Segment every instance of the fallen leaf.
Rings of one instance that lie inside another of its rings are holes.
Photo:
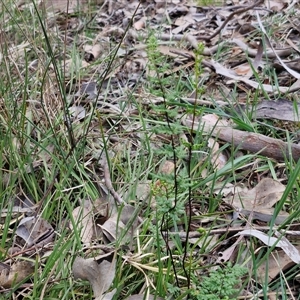
[[[147,18],[146,17],[142,17],[142,18],[133,24],[133,26],[136,30],[140,30],[144,28],[146,23]]]
[[[16,261],[16,262],[11,265],[13,266],[7,266],[7,268],[4,267],[2,263],[0,266],[0,286],[4,288],[11,288],[22,281],[34,272],[34,264],[28,261]]]
[[[248,78],[252,76],[252,70],[249,64],[248,63],[240,65],[235,68],[234,67],[234,71],[235,71],[237,75],[246,77]]]
[[[211,61],[209,64],[215,68],[216,73],[225,76],[238,82],[240,81],[256,89],[261,89],[267,92],[276,92],[276,90],[277,90],[284,93],[289,91],[290,87],[282,87],[280,86],[276,87],[272,85],[258,83],[258,82],[248,79],[242,76],[238,76],[238,75],[234,70],[228,69],[222,66],[221,64],[214,62]]]
[[[263,178],[252,190],[237,190],[233,196],[227,197],[223,199],[229,204],[232,205],[242,213],[248,215],[253,211],[253,218],[258,219],[264,222],[269,222],[273,217],[274,210],[273,206],[280,200],[285,188],[283,184],[270,178]],[[288,216],[285,212],[281,212],[275,220],[275,223],[278,224],[282,223]]]
[[[258,230],[252,229],[246,229],[236,234],[235,236],[239,236],[241,235],[248,236],[252,236],[257,238],[263,242],[266,245],[270,247],[279,247],[290,257],[292,261],[299,265],[300,261],[300,254],[297,248],[290,243],[285,237],[278,234],[279,238],[271,237],[268,235]]]
[[[107,239],[110,242],[114,242],[120,235],[125,228],[126,227],[124,223],[120,220],[119,219],[117,214],[116,214],[112,216],[102,225],[98,225],[102,230],[104,235]]]
[[[263,260],[265,261],[258,267],[257,271],[257,275],[261,282],[262,283],[266,282],[265,281],[265,274],[268,274],[268,282],[270,282],[278,276],[280,272],[283,272],[295,264],[289,256],[282,250],[275,250],[270,253],[270,254],[267,260]],[[298,251],[300,250],[300,246],[296,247]]]
[[[130,227],[126,226],[131,222],[135,212],[135,208],[134,207],[129,205],[125,205],[119,213],[118,212],[113,214],[102,226],[98,225],[99,226],[100,226],[106,238],[111,242],[115,241],[115,240],[121,236],[122,236],[122,242],[123,244],[127,242],[132,240],[138,224],[138,220],[134,220],[131,226]],[[124,230],[128,230],[127,231],[124,235]]]
[[[16,235],[22,238],[25,242],[26,246],[31,247],[29,246],[35,245],[42,246],[54,240],[54,230],[52,226],[45,220],[38,216],[37,217],[31,216],[33,217],[26,217],[21,220],[16,230]]]
[[[265,1],[265,4],[267,8],[273,11],[278,12],[282,11],[287,5],[288,3],[288,1],[276,0],[267,0],[269,1]]]
[[[299,114],[300,110],[300,104],[287,99],[280,99],[273,101],[263,100],[255,105],[247,105],[240,104],[237,111],[241,110],[244,111],[251,111],[252,119],[273,119],[290,121],[295,122],[300,122],[300,116]]]
[[[86,114],[85,108],[83,106],[79,105],[80,106],[72,106],[68,109],[70,117],[72,122],[81,120],[85,118]]]
[[[96,60],[100,55],[101,53],[101,46],[100,44],[97,44],[93,45],[88,45],[84,46],[84,50],[85,52],[84,56],[85,60],[89,62],[92,61]]]
[[[90,243],[94,234],[94,222],[93,215],[92,210],[93,212],[93,207],[91,201],[89,200],[85,200],[81,206],[75,208],[72,213],[74,220],[74,222],[80,235],[82,243]],[[74,230],[73,225],[71,222],[70,225],[71,230]]]
[[[251,209],[261,207],[266,208],[270,208],[280,200],[283,193],[285,189],[285,186],[279,182],[270,178],[263,178],[253,189],[246,191],[242,191],[234,195],[232,199],[228,199],[234,206],[241,207],[245,209]]]
[[[112,262],[105,260],[99,263],[92,258],[85,259],[81,257],[76,257],[73,264],[72,268],[72,272],[75,279],[89,280],[93,290],[94,296],[97,300],[107,299],[112,299],[112,297],[108,298],[104,298],[104,293],[108,290],[114,279],[115,275],[115,271],[116,261],[114,258]]]
[[[261,21],[259,14],[256,11],[256,14],[259,26],[260,26],[260,28],[264,34],[266,39],[268,42],[271,48],[276,56],[276,57],[281,64],[287,72],[293,76],[294,77],[298,79],[300,79],[300,73],[299,73],[295,71],[290,68],[284,63],[276,52],[272,45],[272,43],[270,41],[266,31]]]
[[[219,170],[225,166],[228,160],[226,155],[221,151],[219,151],[219,144],[215,139],[211,138],[209,138],[208,141],[208,147],[211,148],[211,154],[210,159],[213,166],[218,170]]]
[[[89,100],[93,100],[97,97],[98,93],[97,84],[95,81],[88,81],[90,82],[85,82],[81,84],[79,91],[74,95],[77,97],[87,97],[84,99]]]

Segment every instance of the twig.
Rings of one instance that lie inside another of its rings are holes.
[[[118,204],[122,204],[126,206],[128,205],[123,199],[115,190],[113,187],[110,175],[110,172],[108,162],[106,158],[105,157],[102,163],[104,175],[105,184],[109,192],[113,197]],[[140,224],[144,221],[143,220],[141,217],[137,216],[138,221]]]
[[[105,158],[103,163],[104,177],[106,186],[108,190],[118,204],[120,204],[124,203],[124,201],[121,196],[117,193],[113,187],[111,180],[109,166],[106,158]]]
[[[296,144],[284,142],[284,141],[266,136],[261,134],[249,132],[245,132],[240,130],[228,128],[223,128],[212,132],[212,135],[224,141],[231,143],[235,146],[253,153],[259,153],[268,157],[273,158],[279,161],[283,161],[290,156],[297,162],[300,157],[300,146]]]
[[[251,132],[247,132],[219,125],[215,126],[209,125],[205,123],[203,128],[204,132],[210,134],[215,137],[223,141],[230,143],[234,146],[240,149],[245,150],[272,158],[278,161],[285,161],[286,158],[292,157],[297,162],[300,158],[300,146],[297,144],[285,142],[279,139],[272,138],[258,133]],[[192,121],[187,118],[183,122],[189,129],[192,125]]]

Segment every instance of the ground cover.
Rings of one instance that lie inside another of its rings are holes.
[[[162,1],[11,1],[1,0],[0,61],[0,133],[0,196],[0,285],[1,299],[299,299],[299,178],[300,162],[298,96],[300,78],[299,67],[299,4],[295,1],[182,1],[178,0]]]

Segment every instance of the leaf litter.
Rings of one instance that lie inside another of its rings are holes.
[[[90,117],[92,104],[96,102],[96,108],[104,115],[92,119],[86,142],[86,167],[91,168],[96,159],[102,169],[93,172],[100,191],[109,198],[99,200],[97,208],[94,200],[80,200],[71,213],[73,221],[68,220],[70,232],[78,231],[82,244],[89,245],[95,240],[102,245],[119,243],[135,252],[135,239],[139,239],[137,226],[144,221],[138,214],[143,211],[128,203],[126,193],[121,184],[119,190],[114,187],[108,162],[117,158],[130,144],[132,151],[129,156],[134,162],[135,154],[141,146],[142,133],[137,132],[145,126],[133,116],[139,116],[139,107],[129,104],[131,96],[136,96],[140,106],[153,113],[152,106],[159,105],[164,99],[150,93],[146,90],[147,76],[154,75],[147,68],[149,60],[146,49],[147,28],[151,28],[157,36],[159,53],[168,60],[171,68],[160,75],[167,76],[182,74],[181,80],[187,80],[196,63],[195,52],[200,41],[204,43],[202,64],[204,68],[199,85],[205,85],[207,92],[199,95],[199,100],[189,96],[198,94],[194,89],[186,99],[210,109],[220,107],[215,95],[219,95],[225,107],[235,106],[236,113],[245,115],[251,112],[250,118],[256,122],[267,119],[287,120],[297,129],[298,113],[297,92],[299,88],[299,71],[297,57],[297,34],[291,33],[298,30],[290,20],[277,30],[280,39],[267,33],[262,21],[284,9],[299,9],[299,4],[292,2],[289,7],[287,1],[228,2],[226,6],[202,6],[196,1],[145,1],[140,3],[136,1],[95,1],[95,15],[88,21],[71,14],[78,12],[79,3],[83,13],[89,9],[86,1],[41,1],[41,7],[47,11],[46,21],[49,26],[49,36],[54,32],[64,39],[68,52],[75,44],[81,54],[77,59],[64,58],[65,80],[70,105],[68,109],[69,118],[65,120],[79,138],[83,132],[84,121]],[[240,245],[250,247],[246,235],[256,239],[255,249],[279,247],[268,254],[272,267],[268,275],[269,283],[292,265],[299,263],[299,249],[274,228],[276,238],[258,229],[273,220],[276,226],[282,224],[291,216],[287,211],[276,211],[276,206],[283,196],[287,184],[274,179],[273,173],[252,182],[249,174],[256,176],[257,172],[249,171],[249,166],[242,166],[248,173],[249,182],[242,189],[240,182],[226,183],[224,175],[218,178],[221,188],[214,190],[214,196],[220,197],[220,216],[211,216],[195,201],[191,207],[184,207],[195,217],[188,228],[178,227],[179,232],[191,236],[185,230],[204,228],[209,232],[216,219],[219,225],[227,227],[228,231],[218,232],[210,242],[211,255],[222,254],[212,262],[238,261],[235,249]],[[224,142],[241,151],[242,155],[247,152],[281,162],[290,156],[297,161],[300,156],[298,143],[267,136],[263,134],[241,130],[228,118],[206,113],[198,119],[180,109],[177,117],[187,129],[182,140],[189,140],[189,134],[203,129],[204,134],[210,136],[206,151],[194,151],[199,157],[199,167],[208,156],[215,172],[221,172],[228,167],[229,159],[222,147]],[[55,233],[59,228],[42,218],[36,206],[32,208],[15,206],[1,211],[2,227],[6,226],[7,213],[11,213],[17,226],[12,234],[16,244],[11,254],[19,259],[13,262],[8,256],[1,264],[0,286],[6,289],[12,288],[32,274],[33,264],[20,260],[54,243]],[[72,269],[74,278],[89,281],[96,299],[112,299],[116,291],[110,289],[116,275],[116,256],[111,261],[83,258],[76,253]],[[46,126],[55,121],[61,104],[57,101],[59,88],[49,75],[44,85],[49,119],[42,122]],[[151,184],[167,195],[168,186],[160,179],[153,182],[138,182],[138,186],[146,188],[136,193],[144,204],[147,200],[153,210],[157,209],[157,197],[151,195]],[[30,43],[23,42],[16,45],[9,45],[10,57],[17,65],[25,60],[24,52],[28,52]],[[170,176],[180,169],[180,165],[166,159],[157,170],[159,174]],[[39,123],[44,112],[38,102],[31,101],[28,105],[28,110],[34,112],[32,123]],[[170,142],[170,138],[162,135],[152,135],[152,148],[161,148]],[[219,243],[219,237],[235,228],[236,221],[244,226],[238,232]],[[104,159],[98,160],[104,146],[103,133],[111,149]],[[277,73],[277,84],[269,78],[268,69],[271,65]],[[32,60],[32,76],[38,75],[39,66]],[[258,103],[251,103],[250,96],[257,92],[260,96]],[[193,245],[198,252],[203,246],[203,242],[194,241]],[[106,57],[114,57],[113,62],[108,71]],[[40,161],[35,168],[29,168],[28,174],[42,168]],[[86,29],[94,31],[93,39],[84,33]],[[128,299],[144,299],[139,295],[131,295]],[[52,160],[52,150],[47,153],[47,162]],[[27,10],[25,2],[19,4],[19,9]],[[267,267],[263,264],[258,271],[265,273]],[[203,169],[201,174],[205,179],[209,171]],[[50,70],[53,79],[55,66],[50,65]],[[232,214],[223,214],[224,210],[232,210]],[[178,105],[185,102],[183,98],[178,100]],[[100,85],[96,78],[102,76]],[[79,42],[73,37],[78,34]],[[148,289],[151,285],[151,279],[147,284]],[[130,30],[125,29],[132,22]],[[36,138],[39,133],[32,131]],[[5,58],[1,52],[1,62]]]

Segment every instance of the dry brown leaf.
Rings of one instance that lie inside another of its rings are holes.
[[[96,44],[94,45],[85,45],[84,48],[85,53],[84,56],[85,60],[89,62],[92,61],[96,60],[100,55],[101,53],[101,46],[100,44]]]
[[[282,272],[289,268],[295,264],[291,258],[282,250],[275,250],[270,253],[270,254],[267,260],[263,260],[265,261],[258,267],[257,272],[258,277],[261,281],[261,283],[265,282],[265,274],[268,274],[268,282],[270,282],[278,276],[280,272]],[[300,246],[296,246],[297,250],[300,251]]]
[[[288,73],[299,80],[300,78],[300,73],[297,72],[288,67],[281,59],[273,47],[271,42],[270,41],[266,31],[261,21],[259,14],[256,12],[257,17],[259,25],[261,29],[265,36],[265,37],[274,53],[276,56],[276,57],[281,64]]]
[[[237,207],[242,207],[250,210],[254,208],[270,208],[280,200],[283,193],[285,189],[285,186],[279,182],[274,180],[270,178],[264,178],[252,189],[248,191],[244,192],[244,191],[237,193],[231,198],[227,199],[231,204]]]
[[[107,239],[109,242],[113,242],[118,238],[125,228],[126,227],[124,223],[118,218],[118,214],[114,214],[116,215],[112,215],[103,225],[98,225],[102,230],[104,235]]]
[[[45,220],[39,217],[40,216],[36,217],[32,216],[33,217],[26,217],[21,220],[16,230],[16,235],[22,238],[25,242],[26,246],[31,247],[29,246],[35,245],[42,246],[53,241],[54,237],[54,230],[52,226]]]
[[[249,62],[240,65],[233,69],[236,73],[237,75],[242,76],[246,78],[248,78],[252,77],[253,73],[253,70],[257,70],[259,66],[262,66],[263,64],[262,57],[263,59],[263,50],[264,50],[262,41],[261,41],[257,50],[257,52],[255,56],[255,59],[251,62],[251,66]],[[235,38],[235,40],[238,40],[238,38]],[[241,43],[243,43],[242,40]],[[251,60],[250,57],[249,60]]]
[[[288,91],[290,87],[282,87],[280,86],[276,87],[271,85],[265,84],[261,84],[252,80],[245,78],[241,76],[238,76],[234,70],[228,69],[222,66],[221,64],[214,62],[210,61],[211,65],[215,68],[216,73],[225,76],[238,82],[240,81],[256,89],[258,89],[262,87],[263,90],[267,92],[275,92],[278,90],[284,93]]]
[[[76,224],[77,229],[80,234],[81,240],[84,243],[90,243],[94,234],[94,223],[93,212],[93,208],[92,204],[90,200],[84,200],[83,205],[75,208],[72,213],[74,220],[75,226]],[[73,225],[71,222],[70,225],[71,230],[74,230]]]
[[[172,30],[173,35],[174,34],[178,34],[184,31],[189,27],[195,23],[195,21],[192,14],[190,13],[187,14],[187,15],[179,17],[175,22],[175,24],[177,27]]]
[[[297,248],[290,243],[285,237],[280,235],[279,233],[277,234],[278,238],[272,237],[258,230],[252,229],[246,229],[236,234],[235,236],[252,236],[257,238],[260,240],[266,245],[270,247],[279,247],[290,257],[292,261],[299,265],[300,262],[300,254]]]
[[[258,119],[260,118],[265,119],[273,119],[290,121],[295,122],[300,122],[300,103],[296,103],[286,99],[279,99],[275,101],[264,100],[253,106],[249,105],[239,105],[239,109],[243,111],[247,110],[252,112],[252,119]]]
[[[92,258],[85,259],[81,257],[76,257],[73,264],[72,269],[73,274],[75,279],[89,280],[93,290],[94,296],[97,300],[107,299],[112,299],[113,294],[110,293],[111,296],[105,297],[104,293],[108,290],[114,279],[115,275],[115,268],[116,262],[115,257],[112,262],[104,260],[100,263],[98,263]]]
[[[246,64],[240,65],[233,69],[237,74],[237,75],[241,76],[248,77],[248,78],[252,76],[252,71],[250,66],[247,62]]]
[[[48,12],[55,12],[70,13],[68,14],[73,13],[80,10],[86,9],[87,5],[93,3],[98,5],[102,5],[103,4],[105,0],[91,0],[93,1],[87,0],[42,0],[40,3],[40,7],[44,9]]]
[[[122,235],[122,243],[127,243],[125,242],[131,241],[134,235],[138,224],[138,220],[135,220],[132,225],[128,228],[127,229],[126,226],[131,220],[132,222],[132,218],[134,215],[135,209],[134,207],[129,205],[125,205],[120,213],[115,213],[102,225],[97,225],[100,226],[106,238],[111,242],[115,241],[119,236],[124,234],[125,227],[127,231],[123,237]]]
[[[133,26],[136,30],[140,30],[144,28],[146,23],[147,18],[146,17],[142,17],[142,18],[133,24]]]
[[[278,12],[282,11],[287,5],[289,2],[290,1],[280,0],[268,0],[264,2],[266,3],[265,4],[267,8],[273,11]]]
[[[264,178],[258,183],[256,187],[248,191],[246,190],[238,191],[231,197],[223,198],[227,203],[232,205],[236,208],[242,213],[248,215],[253,211],[253,218],[258,219],[264,222],[269,222],[273,217],[274,210],[273,207],[280,199],[285,189],[285,186],[279,182],[274,180],[270,178]],[[279,216],[275,219],[275,223],[278,224],[282,223],[289,215],[283,212],[278,215]]]
[[[1,271],[0,272],[0,286],[4,288],[11,288],[15,285],[19,283],[34,272],[34,264],[28,261],[16,261],[12,266],[8,266],[8,268],[3,268],[5,267],[0,266]]]
[[[209,138],[208,141],[208,147],[212,149],[212,154],[210,157],[212,164],[217,170],[219,170],[225,166],[228,160],[227,156],[223,153],[224,152],[219,151],[219,144],[215,139],[211,138]]]

